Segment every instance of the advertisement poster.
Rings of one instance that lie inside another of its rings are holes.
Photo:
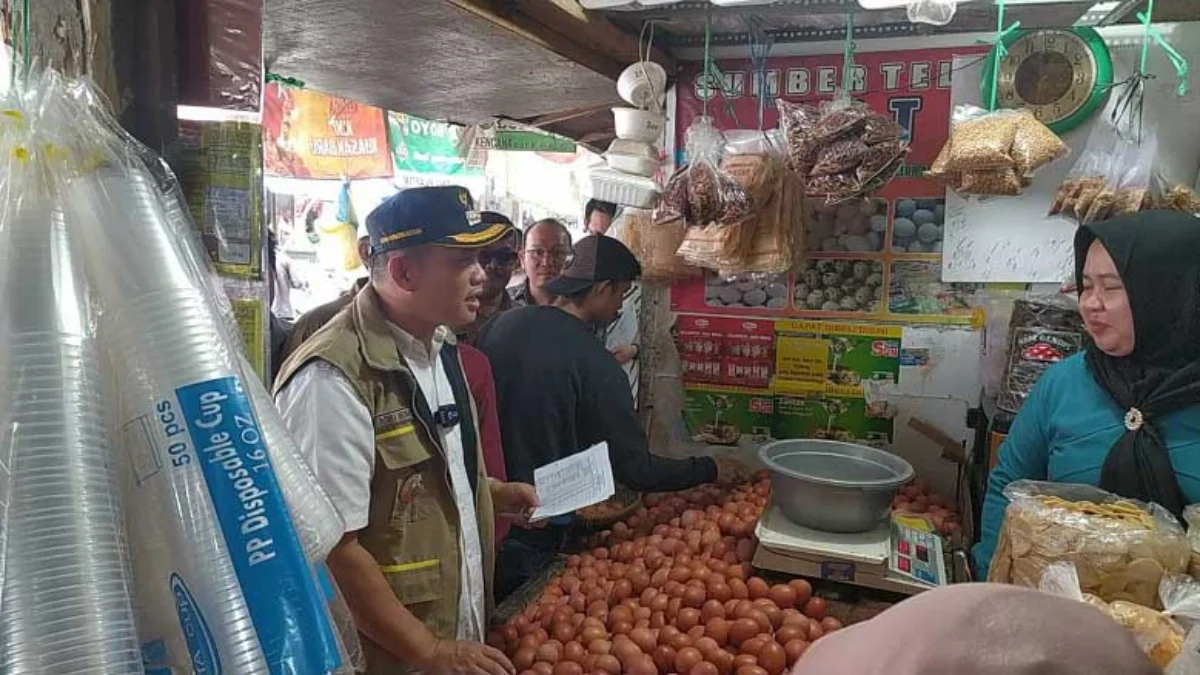
[[[270,175],[293,178],[336,179],[353,179],[390,177],[393,171],[385,114],[382,109],[312,91],[271,83],[265,90],[263,110],[263,138],[266,172]]]
[[[387,112],[388,132],[394,168],[397,173],[438,174],[450,176],[462,175],[467,176],[482,175],[482,169],[467,167],[465,154],[460,154],[459,144],[465,127],[396,112]]]
[[[877,111],[890,114],[903,129],[911,150],[899,174],[873,197],[834,206],[805,201],[807,259],[794,273],[759,282],[759,287],[742,290],[746,282],[726,282],[713,275],[679,282],[672,287],[672,307],[678,311],[705,312],[723,315],[865,320],[890,322],[967,324],[974,321],[969,301],[977,285],[943,283],[940,277],[945,218],[945,186],[922,176],[948,137],[951,112],[950,86],[954,56],[986,54],[985,46],[859,53],[850,79],[853,96]],[[710,98],[709,112],[716,125],[723,130],[757,127],[757,84],[749,61],[718,61],[724,80],[724,96],[704,88],[697,66],[683,72],[678,96],[677,147],[683,148],[686,128],[702,114],[705,98]],[[772,129],[779,123],[774,98],[815,105],[833,98],[841,81],[842,54],[770,58],[767,62],[767,95],[763,127]]]
[[[858,442],[883,447],[892,440],[894,408],[882,402],[868,403],[864,396],[863,381],[898,382],[900,372],[902,328],[897,326],[798,320],[776,321],[727,317],[680,315],[675,327],[685,389],[684,418],[693,441],[719,445],[758,444],[770,439],[811,438]]]
[[[221,275],[243,278],[263,279],[262,268],[265,207],[261,171],[262,163],[261,128],[256,124],[241,122],[203,122],[181,121],[173,164],[185,189],[185,197],[195,225],[201,233],[207,250]]]

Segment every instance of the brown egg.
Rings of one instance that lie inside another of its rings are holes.
[[[742,642],[740,646],[740,653],[751,655],[757,657],[769,640],[759,635]]]
[[[620,662],[615,656],[609,655],[602,655],[595,658],[594,666],[595,670],[604,672],[610,675],[620,675],[621,671],[621,666]]]
[[[757,667],[757,658],[750,655],[740,654],[734,657],[733,667],[736,673],[741,668],[749,666],[752,667]]]
[[[682,584],[691,578],[691,568],[687,566],[676,564],[678,565],[670,570],[669,577],[670,580],[678,582]]]
[[[513,665],[520,670],[525,670],[530,668],[535,661],[536,653],[535,649],[527,647],[522,647],[517,650],[513,657]]]
[[[628,579],[623,578],[615,581],[610,596],[610,601],[614,603],[620,603],[633,595],[633,583]]]
[[[778,643],[786,645],[789,642],[795,639],[807,639],[807,629],[791,624],[786,624],[775,631],[775,638]]]
[[[734,659],[734,655],[722,649],[718,651],[713,661],[721,675],[732,675]]]
[[[561,643],[556,640],[549,640],[540,645],[535,653],[535,660],[541,662],[545,662],[552,665],[558,662],[561,657]]]
[[[738,541],[735,552],[740,562],[744,563],[748,563],[754,558],[755,546],[753,539],[745,538]]]
[[[776,604],[768,599],[759,600],[754,603],[755,608],[765,613],[773,628],[778,628],[782,623],[782,612]]]
[[[793,609],[785,609],[782,613],[784,626],[794,624],[796,624],[805,629],[807,629],[809,619],[802,614],[799,610]]]
[[[675,670],[680,675],[690,675],[693,668],[704,659],[700,651],[694,647],[688,647],[678,651],[675,660]]]
[[[551,630],[551,634],[554,639],[565,643],[575,638],[576,631],[568,619],[568,621],[554,623]]]
[[[661,611],[657,611],[652,613],[649,623],[649,627],[653,629],[660,629],[666,626],[666,622],[665,613]]]
[[[768,675],[781,675],[787,666],[786,661],[786,653],[784,647],[773,641],[771,641],[764,645],[758,655],[758,662],[760,667],[767,671]]]
[[[739,564],[732,564],[727,570],[726,575],[731,578],[736,578],[746,582],[751,577],[750,570],[747,565]]]
[[[612,647],[612,642],[606,639],[598,639],[588,643],[587,648],[589,654],[596,655],[605,655],[611,653]]]
[[[807,641],[798,638],[789,641],[784,644],[784,649],[788,667],[795,664],[807,649],[809,645]]]
[[[755,609],[752,602],[748,600],[739,600],[735,606],[735,609],[733,615],[736,618],[749,618],[749,614]]]
[[[725,618],[725,611],[722,602],[715,599],[710,599],[705,602],[701,608],[701,620],[707,622],[713,618]]]
[[[657,642],[657,637],[653,631],[648,628],[635,628],[629,635],[631,640],[640,648],[643,653],[651,653]]]
[[[721,675],[717,665],[708,661],[703,661],[698,664],[690,671],[689,675]]]
[[[770,588],[764,580],[758,577],[751,577],[747,582],[747,587],[750,595],[750,599],[755,600],[767,598]]]
[[[633,659],[626,665],[625,672],[628,675],[658,675],[658,669],[653,660],[649,655],[642,655]]]
[[[747,614],[746,618],[753,620],[759,628],[759,632],[770,632],[773,630],[773,626],[769,618],[763,611],[757,609],[753,609]]]
[[[583,667],[579,662],[563,660],[555,664],[552,671],[552,675],[584,675]]]
[[[660,593],[653,597],[648,605],[652,612],[665,612],[670,601],[670,596],[664,593]]]
[[[794,607],[796,603],[796,591],[788,585],[784,584],[778,584],[771,587],[768,595],[769,599],[777,605],[781,609],[785,609]]]
[[[534,664],[531,668],[538,675],[552,675],[553,671],[553,665],[547,662],[539,661]]]
[[[610,626],[618,622],[632,623],[634,619],[633,612],[627,607],[622,605],[618,605],[609,612],[609,622]]]
[[[700,611],[691,607],[680,609],[675,621],[675,625],[681,630],[687,632],[700,623]]]
[[[729,639],[730,643],[736,646],[740,646],[744,641],[752,638],[760,633],[760,628],[754,620],[747,618],[739,618],[733,622],[729,629]]]
[[[671,672],[675,666],[676,650],[672,647],[668,645],[660,645],[653,651],[653,659],[660,672],[667,673]]]
[[[826,615],[828,606],[826,601],[822,598],[818,597],[812,597],[805,605],[802,612],[811,619],[822,620]]]
[[[564,644],[562,651],[562,659],[581,663],[587,655],[587,651],[580,642],[572,640]]]
[[[729,637],[730,623],[726,620],[718,617],[708,620],[705,624],[704,629],[705,635],[714,639],[722,648],[728,643]]]
[[[721,650],[720,646],[713,638],[705,636],[699,638],[694,641],[693,646],[700,651],[705,660],[715,662],[715,656],[717,652]]]
[[[749,591],[745,582],[740,578],[731,573],[728,577],[728,584],[731,591],[731,598],[739,600],[744,600],[749,598]]]
[[[843,626],[842,622],[836,618],[827,616],[820,621],[823,629],[826,634],[840,630]]]
[[[693,639],[686,633],[679,633],[672,639],[671,646],[677,650],[692,646]]]
[[[814,619],[810,619],[808,630],[808,639],[811,643],[824,636],[824,630],[820,622]]]
[[[614,641],[612,653],[626,668],[632,660],[643,653],[636,643],[626,636],[622,636],[618,640]]]
[[[658,645],[671,645],[673,638],[677,635],[681,633],[681,631],[673,625],[668,624],[659,631],[658,638]]]
[[[699,609],[704,605],[706,598],[706,594],[704,589],[698,587],[690,586],[685,589],[682,599],[684,607]]]

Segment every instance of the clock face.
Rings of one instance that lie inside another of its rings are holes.
[[[1061,133],[1083,121],[1102,104],[1112,80],[1111,60],[1102,39],[1093,29],[1044,29],[1019,33],[1007,42],[1008,53],[999,65],[997,75],[997,105],[1006,108],[1025,108],[1054,131]]]

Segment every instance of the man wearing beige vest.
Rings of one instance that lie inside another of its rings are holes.
[[[370,675],[422,672],[480,675],[513,675],[514,667],[502,653],[482,643],[492,592],[494,512],[521,517],[538,504],[531,485],[493,481],[486,476],[479,441],[478,418],[465,378],[451,326],[470,323],[478,309],[484,274],[477,261],[478,249],[508,234],[509,225],[482,223],[466,190],[455,186],[407,189],[386,201],[367,217],[371,244],[370,281],[345,308],[287,359],[276,383],[276,399],[283,415],[321,484],[345,519],[346,535],[328,558],[328,565],[348,603],[363,640]]]

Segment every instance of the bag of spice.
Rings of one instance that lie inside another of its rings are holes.
[[[957,106],[952,117],[952,128],[948,142],[951,146],[945,165],[945,171],[958,173],[983,169],[1015,168],[1015,162],[1011,155],[1020,117],[1015,111],[1007,110],[988,112],[973,106]]]

